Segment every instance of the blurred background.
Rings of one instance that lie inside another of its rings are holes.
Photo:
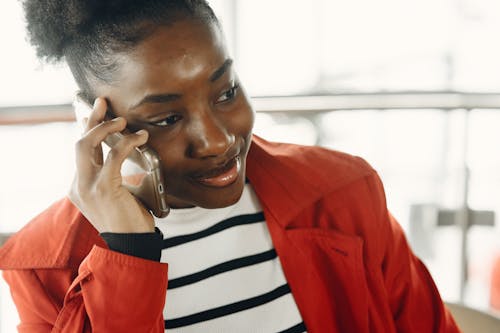
[[[378,170],[385,185],[389,208],[402,225],[415,251],[427,265],[444,299],[491,313],[500,314],[500,295],[494,296],[495,290],[500,290],[500,281],[492,278],[496,262],[500,256],[500,154],[498,148],[500,137],[500,2],[495,0],[348,0],[211,0],[211,4],[221,20],[238,72],[258,111],[255,132],[268,139],[312,145],[319,145],[361,156],[367,160]],[[26,40],[22,10],[19,0],[0,2],[0,37],[3,47],[0,58],[0,147],[2,154],[0,171],[0,240],[16,231],[52,202],[65,195],[73,174],[73,144],[79,134],[70,105],[77,88],[66,66],[41,64]],[[18,320],[3,280],[0,284],[0,333],[14,332]]]

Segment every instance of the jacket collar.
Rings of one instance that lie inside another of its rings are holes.
[[[266,212],[272,215],[282,228],[287,228],[290,221],[307,207],[321,199],[324,195],[344,186],[354,180],[369,174],[373,173],[373,169],[362,159],[338,152],[334,154],[330,151],[323,148],[308,149],[303,146],[269,142],[254,135],[247,162],[247,168],[246,173]]]
[[[342,191],[337,191],[350,183],[374,171],[363,160],[337,152],[333,153],[322,148],[306,149],[300,146],[269,143],[255,136],[249,155],[247,166],[247,175],[262,204],[271,236],[285,275],[308,331],[315,332],[367,332],[367,308],[361,305],[351,308],[345,304],[343,295],[349,290],[353,298],[360,299],[367,297],[358,273],[362,263],[362,239],[353,235],[349,235],[335,229],[327,229],[316,226],[321,214],[313,208],[316,202],[323,200],[328,193],[342,196]],[[332,267],[349,267],[349,269],[332,269]],[[360,288],[347,288],[352,284]]]
[[[298,155],[284,145],[269,143],[254,135],[254,139],[247,160],[247,167],[246,174],[264,209],[267,213],[272,215],[281,223],[289,220],[300,212],[303,208],[319,198],[321,195],[321,189],[305,185],[309,184],[304,173],[299,171],[300,165],[287,165],[290,155]]]

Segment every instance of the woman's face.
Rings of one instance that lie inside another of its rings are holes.
[[[169,203],[172,207],[187,207],[195,205],[207,208],[216,208],[231,205],[239,199],[245,182],[245,162],[251,139],[254,115],[248,99],[240,85],[227,51],[222,34],[215,25],[192,20],[184,20],[164,28],[160,28],[150,37],[119,59],[120,64],[114,84],[97,86],[98,96],[106,97],[113,113],[126,119],[131,130],[146,129],[150,135],[148,143],[159,155],[162,162]]]

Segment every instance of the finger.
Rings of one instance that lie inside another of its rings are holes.
[[[141,130],[133,134],[128,135],[122,138],[110,151],[105,161],[102,169],[102,173],[103,177],[108,177],[109,180],[119,179],[121,185],[121,173],[120,173],[122,164],[135,147],[137,147],[146,143],[149,135],[148,132],[144,130]]]
[[[85,132],[89,131],[103,121],[106,113],[107,108],[107,104],[105,100],[105,99],[98,97],[94,102],[91,113],[90,114],[87,123],[86,122]]]
[[[100,146],[95,148],[91,150],[88,148],[88,144],[85,143],[80,140],[76,143],[75,147],[76,155],[75,153],[76,161],[76,170],[80,184],[91,184],[95,178],[97,174],[102,167],[102,159],[103,161],[102,152],[102,147]]]
[[[88,144],[89,148],[94,148],[98,146],[111,134],[123,131],[126,127],[127,123],[123,117],[118,117],[111,120],[105,121],[98,124],[89,130],[81,139]]]
[[[95,177],[95,175],[103,165],[102,141],[110,134],[122,131],[126,125],[126,121],[122,118],[116,118],[116,119],[102,123],[93,128],[82,137],[77,143],[75,148],[76,154],[77,171],[82,180],[86,182],[92,182]]]

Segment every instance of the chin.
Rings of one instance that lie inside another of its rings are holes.
[[[241,197],[245,184],[244,177],[240,177],[243,179],[239,179],[233,184],[226,189],[221,189],[215,190],[213,194],[208,198],[203,198],[206,200],[202,200],[194,205],[204,208],[212,209],[228,207],[237,203]]]
[[[192,187],[192,183],[188,196],[186,192],[181,195],[170,195],[167,200],[171,208],[186,208],[196,206],[208,209],[224,208],[232,205],[238,202],[242,195],[245,184],[245,177],[242,175],[232,184],[224,188],[211,188],[200,185]]]

